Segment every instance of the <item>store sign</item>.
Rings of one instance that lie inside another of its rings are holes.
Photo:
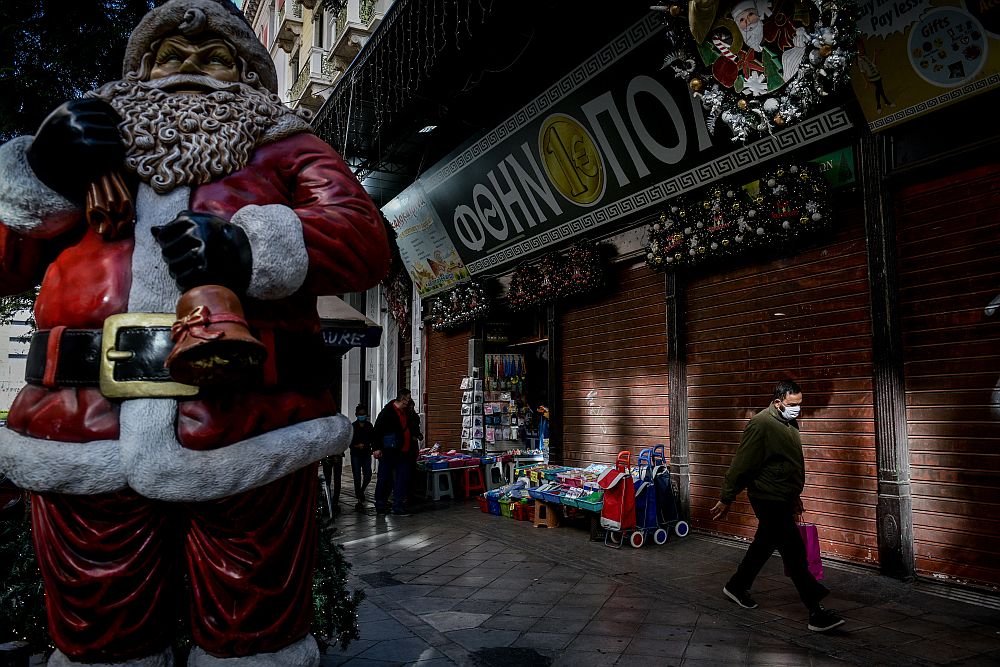
[[[852,72],[852,84],[871,130],[881,130],[938,108],[1000,86],[1000,3],[995,0],[964,0],[960,3],[944,0],[863,0],[859,6],[861,35],[859,54]]]
[[[662,18],[652,12],[487,134],[434,166],[400,197],[434,210],[470,274],[479,274],[522,259],[606,225],[619,225],[662,206],[663,202],[852,126],[845,112],[837,108],[747,145],[735,145],[720,126],[716,138],[710,133],[700,104],[670,69],[659,69],[663,61]]]
[[[420,296],[425,297],[445,290],[469,278],[469,273],[432,207],[428,203],[418,182],[409,188],[383,207],[382,211],[394,230],[402,261]]]

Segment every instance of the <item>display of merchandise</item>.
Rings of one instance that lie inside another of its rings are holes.
[[[487,438],[487,431],[484,427],[484,401],[483,380],[474,377],[468,376],[462,379],[460,386],[462,393],[461,413],[462,417],[461,446],[462,450],[484,450],[484,438]]]

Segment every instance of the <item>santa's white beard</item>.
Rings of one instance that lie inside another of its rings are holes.
[[[746,47],[756,51],[760,51],[764,36],[763,21],[757,21],[745,30],[741,28],[740,31],[743,36]]]
[[[119,127],[126,149],[126,167],[158,192],[166,193],[178,186],[203,184],[246,167],[260,139],[288,110],[281,103],[245,84],[220,82],[202,76],[179,75],[169,78],[146,82],[128,79],[107,84],[91,94],[106,99],[122,116],[123,122]],[[176,87],[180,80],[212,88],[212,92],[194,94],[170,92],[163,87]]]

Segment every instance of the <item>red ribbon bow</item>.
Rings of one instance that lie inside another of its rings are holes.
[[[736,66],[738,70],[742,70],[744,79],[749,79],[751,71],[764,72],[765,68],[755,60],[755,51],[749,48],[740,52],[737,56]]]

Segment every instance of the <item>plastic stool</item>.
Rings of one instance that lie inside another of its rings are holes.
[[[482,471],[480,466],[463,468],[462,488],[466,497],[472,497],[481,493],[485,493],[487,489],[484,483]]]
[[[439,500],[445,497],[451,499],[455,498],[450,471],[449,469],[427,470],[426,492],[426,496],[435,501]]]
[[[493,490],[502,486],[505,484],[502,469],[503,464],[499,463],[495,463],[487,466],[485,472],[485,483],[488,490]]]
[[[533,527],[542,527],[553,528],[559,526],[559,519],[558,512],[554,504],[546,503],[536,499],[533,523]]]

